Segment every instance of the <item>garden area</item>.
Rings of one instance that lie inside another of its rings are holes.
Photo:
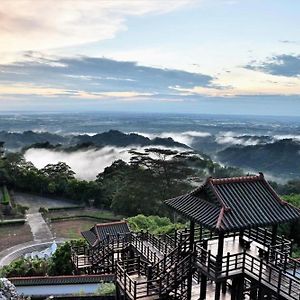
[[[81,238],[81,232],[86,231],[93,227],[95,223],[101,223],[115,221],[119,220],[124,217],[120,215],[116,215],[112,212],[107,210],[102,210],[94,208],[71,208],[65,208],[43,209],[41,210],[45,219],[50,225],[51,230],[54,236],[59,237],[57,238],[76,239]]]
[[[33,239],[31,231],[29,225],[25,224],[17,224],[13,225],[1,225],[0,228],[0,251],[2,251],[18,244],[24,243],[32,240]]]

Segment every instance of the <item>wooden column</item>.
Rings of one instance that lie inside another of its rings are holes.
[[[218,246],[217,258],[221,260],[219,261],[221,261],[223,255],[224,243],[224,234],[225,233],[221,232],[219,233]]]
[[[276,224],[272,226],[272,237],[271,244],[272,246],[276,244],[276,241],[278,229],[278,224]]]
[[[226,294],[227,288],[227,280],[224,280],[222,283],[222,293],[225,294]]]
[[[194,221],[190,221],[190,229],[189,244],[189,248],[192,252],[194,250],[194,246],[195,232],[195,223]]]
[[[239,243],[242,244],[243,242],[243,238],[244,230],[241,230],[239,233]]]
[[[222,262],[224,243],[224,234],[223,232],[219,232],[218,246],[217,257],[216,265],[217,267],[217,272],[222,270]],[[219,283],[216,283],[215,294],[215,300],[219,300],[220,298],[221,286],[221,282],[217,282]]]
[[[207,281],[207,277],[203,274],[201,272],[201,277],[200,292],[200,296],[199,300],[204,300],[206,299]],[[201,262],[205,265],[206,263],[207,255],[204,253],[202,253],[201,260]],[[205,239],[203,241],[203,249],[207,250],[208,245],[208,241],[209,240]]]
[[[240,275],[238,278],[238,282],[237,295],[237,299],[243,299],[244,287],[244,279],[243,275]]]
[[[251,300],[254,299],[252,300],[257,300],[257,286],[255,282],[256,281],[251,281],[251,284],[250,297]]]
[[[241,275],[234,278],[233,277],[232,283],[231,296],[231,300],[239,300],[243,299],[244,285],[244,279],[243,275]]]
[[[231,300],[236,300],[237,288],[237,278],[233,278],[232,280],[231,291]]]
[[[187,300],[191,300],[192,293],[193,277],[193,272],[194,266],[191,265],[189,271],[187,282]],[[192,253],[194,252],[194,245],[195,227],[195,223],[194,221],[190,221],[190,227],[189,244],[189,252]]]

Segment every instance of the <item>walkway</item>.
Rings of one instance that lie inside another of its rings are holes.
[[[49,241],[53,240],[53,236],[48,226],[40,212],[36,212],[34,213],[27,214],[27,221],[29,225],[30,226],[34,241],[38,241],[42,242]]]

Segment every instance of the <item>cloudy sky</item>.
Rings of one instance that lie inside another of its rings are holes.
[[[0,110],[75,111],[89,111],[102,110],[127,111],[214,113],[293,115],[300,115],[300,1],[290,0],[89,0],[78,0],[1,0],[0,5]]]

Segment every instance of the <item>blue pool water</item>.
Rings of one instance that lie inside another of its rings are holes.
[[[91,283],[89,284],[79,284],[57,285],[49,285],[27,286],[18,286],[16,287],[19,294],[22,294],[26,296],[33,296],[42,295],[40,296],[46,295],[44,296],[53,295],[71,295],[83,293],[86,294],[94,294],[101,286],[101,284],[97,283]]]

